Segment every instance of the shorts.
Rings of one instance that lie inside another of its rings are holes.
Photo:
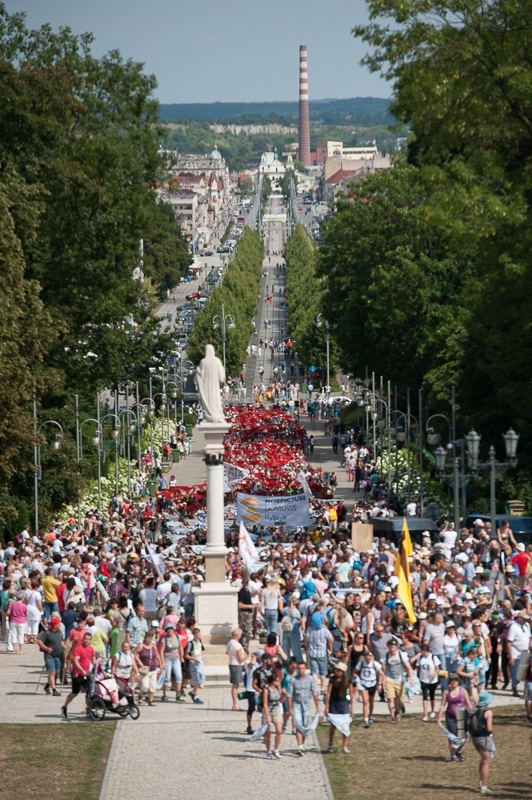
[[[157,686],[157,670],[153,670],[146,675],[141,676],[140,687],[141,692],[155,693]]]
[[[311,675],[316,675],[318,674],[324,676],[328,675],[328,666],[327,657],[326,655],[322,657],[309,657],[309,662]]]
[[[425,702],[429,700],[434,701],[437,687],[438,687],[438,683],[429,684],[429,683],[420,682],[422,694],[422,698]]]
[[[80,675],[72,674],[72,694],[77,695],[81,692],[86,694],[89,690],[90,686],[90,680],[88,676],[84,676]]]
[[[528,702],[532,702],[532,682],[526,682],[525,687],[525,701]]]
[[[229,665],[229,669],[230,681],[231,685],[235,686],[239,686],[241,682],[242,678],[242,669],[241,665]]]
[[[61,657],[56,657],[50,654],[45,654],[45,668],[48,673],[54,671],[59,674],[61,670]]]
[[[385,682],[385,690],[387,701],[394,700],[398,701],[402,704],[404,700],[405,686],[404,681],[398,682],[393,681],[387,678]]]
[[[169,685],[173,682],[177,684],[182,684],[182,672],[181,663],[180,659],[170,660],[165,658],[165,685]]]
[[[472,737],[472,742],[474,747],[479,754],[489,753],[493,756],[495,752],[495,746],[492,736],[484,736],[482,737]]]
[[[283,708],[281,703],[278,703],[277,705],[269,709],[269,713],[270,719],[272,723],[283,723]],[[266,724],[266,721],[264,712],[263,710],[263,715],[262,720],[263,724]]]
[[[359,688],[363,691],[367,692],[369,696],[373,696],[375,695],[377,690],[377,686],[376,684],[372,686],[366,687],[361,684]]]

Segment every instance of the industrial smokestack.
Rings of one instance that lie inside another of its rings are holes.
[[[309,107],[308,84],[307,49],[306,45],[300,45],[300,52],[299,89],[299,160],[306,166],[311,166],[310,147]]]

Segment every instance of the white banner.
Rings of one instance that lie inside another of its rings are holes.
[[[255,546],[242,520],[240,523],[239,546],[239,554],[245,564],[249,569],[255,562],[259,560],[259,555]]]
[[[230,492],[240,482],[250,475],[250,471],[231,464],[224,461],[224,492]]]
[[[306,527],[310,526],[309,509],[309,498],[307,494],[302,494],[283,496],[262,496],[237,493],[237,521],[252,525],[259,524],[267,526],[282,525],[290,527]]]
[[[305,475],[303,472],[299,472],[296,477],[299,482],[306,493],[310,496],[312,496],[312,492],[310,488]]]
[[[164,557],[156,552],[155,547],[151,544],[147,544],[147,548],[149,556],[154,565],[157,572],[161,580],[164,580],[165,561]]]

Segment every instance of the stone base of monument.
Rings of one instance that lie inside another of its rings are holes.
[[[197,625],[200,629],[202,640],[206,647],[210,644],[217,645],[226,645],[230,638],[231,630],[238,626],[237,589],[226,582],[209,582],[205,581],[200,586],[193,589],[195,597],[195,614]]]

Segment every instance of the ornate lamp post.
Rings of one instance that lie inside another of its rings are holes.
[[[61,440],[64,435],[63,429],[59,422],[52,420],[46,420],[39,425],[37,414],[37,403],[36,396],[34,393],[33,398],[33,414],[34,436],[34,460],[35,464],[34,479],[34,501],[35,507],[34,511],[35,531],[39,531],[39,482],[42,477],[40,433],[46,425],[56,426],[59,431],[55,436],[51,444],[52,450],[58,452],[61,448]]]
[[[322,319],[322,315],[323,314],[319,313],[316,319],[317,326],[320,328],[324,325],[325,326],[326,346],[326,373],[327,387],[330,387],[330,326],[328,321]],[[329,388],[326,388],[326,396],[329,397]]]
[[[226,331],[228,326],[231,329],[235,328],[235,324],[234,317],[230,314],[225,315],[225,308],[223,303],[221,315],[215,315],[212,320],[213,328],[214,329],[221,327],[223,360],[224,372],[226,369]]]
[[[516,456],[519,436],[511,427],[503,436],[506,454],[506,461],[497,461],[494,446],[490,446],[487,461],[479,461],[479,454],[481,437],[473,428],[465,437],[467,448],[468,467],[472,475],[476,476],[480,470],[488,470],[490,483],[490,503],[491,537],[495,539],[497,535],[496,514],[496,483],[497,473],[502,474],[507,470],[516,466],[517,462]]]

